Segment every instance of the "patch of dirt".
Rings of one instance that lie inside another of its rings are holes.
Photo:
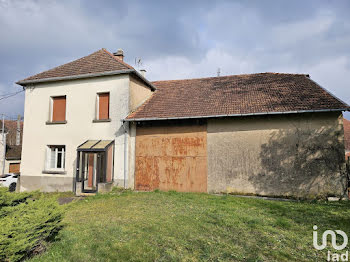
[[[60,197],[62,198],[58,198],[58,201],[59,205],[62,205],[70,203],[73,201],[76,201],[74,200],[78,201],[83,199],[83,197]]]

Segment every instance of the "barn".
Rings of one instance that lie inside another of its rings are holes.
[[[344,195],[347,189],[345,169],[343,120],[342,111],[349,110],[349,106],[328,92],[311,79],[309,75],[297,74],[262,73],[256,74],[227,76],[195,79],[160,81],[152,83],[157,89],[150,98],[125,119],[134,130],[131,134],[129,179],[136,190],[149,191],[157,189],[193,192],[229,193],[299,197],[338,196]]]

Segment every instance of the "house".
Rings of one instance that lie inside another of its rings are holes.
[[[6,161],[5,157],[6,153],[6,142],[7,130],[4,125],[4,127],[3,128],[3,123],[4,122],[0,121],[0,174],[4,174],[5,173]]]
[[[21,140],[22,142],[23,128],[23,121],[22,121],[19,116],[18,120],[5,120],[4,123],[5,127],[7,131],[6,142],[5,168],[5,173],[20,173],[21,153],[22,149],[22,145]]]
[[[342,111],[350,110],[349,106],[332,95],[311,79],[309,75],[268,73],[150,82],[140,73],[123,61],[123,53],[120,49],[114,55],[103,49],[90,55],[17,82],[25,88],[25,117],[24,127],[21,172],[21,191],[39,189],[43,191],[74,191],[78,193],[103,192],[115,185],[138,190],[171,190],[197,192],[226,192],[263,195],[309,197],[333,195],[344,196],[346,188],[345,162],[343,144],[344,139]]]
[[[344,118],[344,124],[343,122],[344,127],[344,131],[345,151],[346,159],[349,159],[350,161],[350,121]]]
[[[1,173],[20,173],[21,153],[21,145],[23,125],[23,121],[19,119],[17,121],[9,120],[4,120],[4,132],[2,136],[2,130],[0,130],[1,134],[0,135],[0,167]],[[0,127],[2,127],[2,121],[0,121]]]

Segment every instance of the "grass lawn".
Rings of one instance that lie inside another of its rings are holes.
[[[32,261],[218,261],[326,261],[327,250],[319,251],[313,248],[312,241],[313,224],[319,226],[319,239],[325,229],[339,229],[345,231],[350,237],[350,203],[334,203],[284,202],[226,196],[218,196],[203,194],[164,192],[139,193],[135,192],[116,192],[91,197],[67,205],[64,221],[65,227],[59,234],[56,242],[52,243],[44,254],[33,258]]]

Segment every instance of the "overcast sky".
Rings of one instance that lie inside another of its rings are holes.
[[[340,98],[350,104],[350,1],[227,1],[89,1],[26,1],[0,0],[0,96],[22,90],[14,82],[34,74],[87,55],[101,48],[106,48],[112,52],[120,48],[124,50],[126,62],[135,67],[135,58],[141,58],[149,80],[174,79],[215,76],[219,67],[222,75],[263,72],[309,73],[311,78]],[[11,98],[0,100],[0,112],[12,116],[23,114],[24,97],[22,93]]]

